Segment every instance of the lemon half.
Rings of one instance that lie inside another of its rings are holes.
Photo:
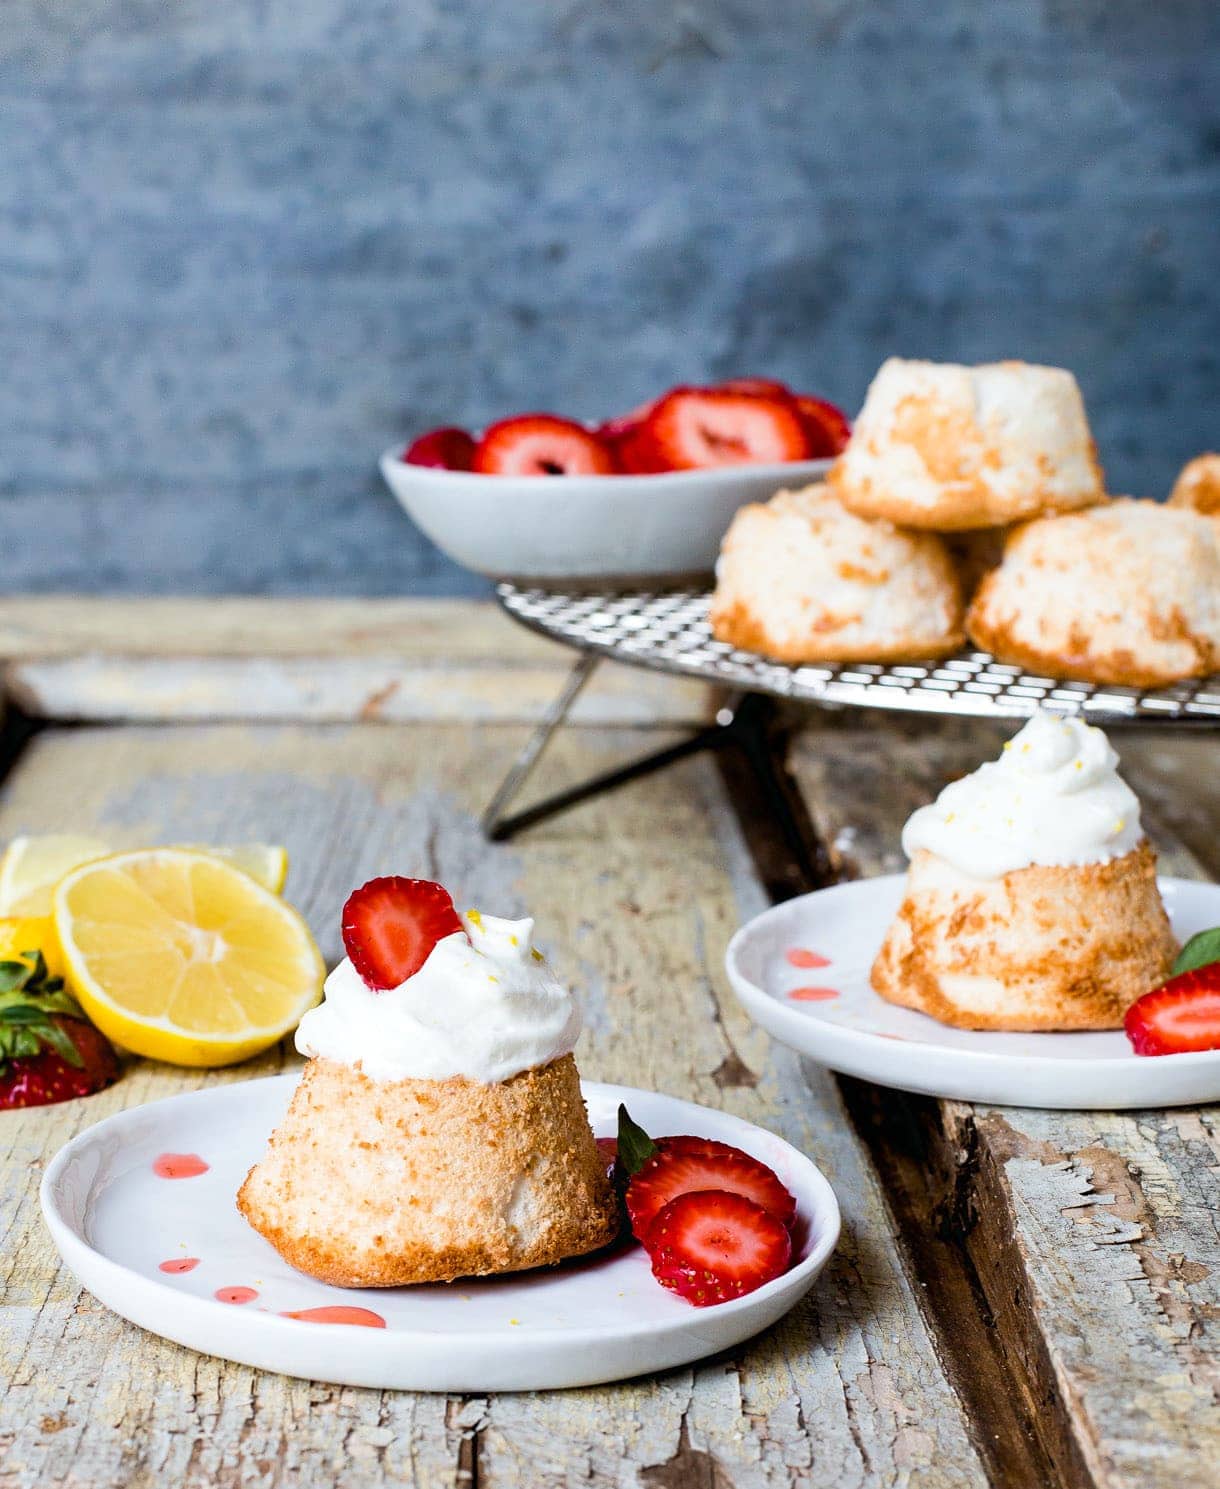
[[[123,853],[82,865],[61,879],[52,896],[54,922],[69,985],[90,1017],[108,1037],[135,1053],[185,1066],[219,1066],[243,1060],[269,1047],[290,1030],[319,998],[326,969],[309,929],[296,911],[237,867],[205,852],[159,847]]]

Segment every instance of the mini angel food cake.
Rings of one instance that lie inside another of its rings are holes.
[[[611,1240],[617,1227],[614,1200],[587,1119],[572,1051],[582,1024],[575,999],[556,981],[532,941],[533,921],[504,921],[472,910],[459,917],[440,885],[399,878],[375,879],[352,895],[344,910],[344,940],[350,955],[327,978],[324,1002],[301,1020],[296,1045],[309,1059],[286,1115],[238,1193],[238,1208],[293,1267],[336,1286],[363,1287],[429,1282],[539,1267],[594,1250]]]
[[[1204,453],[1189,462],[1179,474],[1169,499],[1169,506],[1189,508],[1213,518],[1220,518],[1220,453]]]
[[[949,654],[961,644],[963,607],[958,577],[942,539],[934,534],[905,532],[884,521],[867,521],[850,514],[822,484],[794,492],[782,491],[765,505],[748,505],[737,512],[722,545],[709,618],[718,640],[786,662],[916,660]]]
[[[872,986],[882,997],[958,1027],[997,1030],[1075,1030],[1120,1028],[1128,1005],[1167,976],[1177,949],[1156,883],[1156,856],[1142,833],[1138,800],[1116,771],[1118,760],[1102,730],[1040,712],[1005,747],[1002,757],[943,790],[936,802],[915,812],[904,829],[903,847],[911,861],[904,899],[872,969]]]
[[[827,479],[846,505],[861,516],[886,519],[906,526],[948,531],[1003,525],[1051,511],[1070,511],[1104,501],[1104,486],[1079,389],[1070,371],[1012,361],[974,367],[890,358],[882,365],[869,389],[849,442]]]
[[[1142,500],[1120,499],[1086,512],[1035,521],[1016,529],[1008,539],[1000,566],[984,579],[968,612],[967,629],[973,641],[1003,661],[1060,677],[1145,687],[1210,673],[1220,665],[1220,526],[1196,511]]]

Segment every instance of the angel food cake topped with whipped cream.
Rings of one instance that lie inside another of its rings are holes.
[[[324,1002],[304,1016],[296,1044],[309,1061],[286,1114],[237,1196],[240,1211],[292,1266],[340,1287],[388,1286],[514,1271],[549,1264],[598,1249],[616,1234],[616,1204],[587,1117],[573,1053],[582,1023],[575,995],[556,980],[533,942],[533,920],[506,920],[470,910],[459,916],[447,891],[433,882],[390,876],[373,880],[351,894],[342,912],[346,958],[326,980]]]
[[[1120,1028],[1127,1006],[1166,975],[1177,949],[1156,882],[1156,855],[1142,832],[1138,799],[1118,773],[1118,757],[1101,729],[1040,710],[1005,746],[999,758],[946,787],[934,802],[915,811],[903,831],[903,847],[911,861],[902,903],[872,968],[871,984],[882,997],[959,1027],[1018,1031]]]
[[[302,1054],[357,1066],[373,1080],[443,1080],[457,1076],[486,1083],[502,1082],[528,1069],[544,1066],[574,1050],[581,1028],[581,1012],[574,994],[555,979],[542,953],[533,944],[534,920],[504,920],[473,909],[459,914],[460,929],[438,940],[419,969],[392,988],[372,989],[348,956],[326,978],[324,1002],[305,1015],[297,1031],[296,1046]]]
[[[908,859],[925,849],[968,875],[988,880],[1031,865],[1062,866],[1106,863],[1135,849],[1143,838],[1138,798],[1118,774],[1119,758],[1101,728],[1039,710],[1003,748],[1001,756],[946,787],[934,802],[915,811],[903,829],[902,844]]]

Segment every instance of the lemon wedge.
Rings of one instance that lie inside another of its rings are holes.
[[[63,976],[63,964],[51,916],[0,917],[0,961],[25,959],[31,953],[42,952],[49,976]]]
[[[202,853],[222,860],[243,871],[272,893],[281,894],[286,882],[289,864],[287,850],[281,846],[258,843],[232,845],[178,844],[186,851]]]
[[[54,923],[69,985],[92,1020],[107,1036],[133,1052],[170,1063],[199,1067],[236,1063],[268,1048],[293,1028],[320,996],[325,967],[313,938],[297,912],[246,873],[208,852],[171,848],[156,848],[122,853],[82,865],[60,879],[53,896]]]
[[[65,874],[85,863],[112,852],[108,845],[92,837],[73,834],[47,834],[36,836],[18,836],[9,843],[0,860],[0,917],[50,916],[53,888]]]

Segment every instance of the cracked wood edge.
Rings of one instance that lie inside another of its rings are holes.
[[[1097,1486],[1153,1489],[1211,1484],[1220,1454],[1220,1241],[1215,1216],[1220,1155],[1215,1108],[1134,1113],[1072,1113],[986,1108],[902,1099],[923,1110],[932,1160],[941,1172],[944,1221],[969,1255],[1030,1411],[1043,1410],[1047,1448],[1066,1476],[1078,1471]],[[907,814],[950,780],[994,755],[1007,731],[978,726],[884,727],[839,719],[802,735],[791,760],[813,812],[850,874],[891,872],[903,867],[898,834]],[[1166,819],[1193,817],[1215,838],[1215,786],[1208,779],[1192,800],[1181,784],[1194,781],[1214,742],[1204,737],[1115,735],[1125,772],[1146,805],[1146,824],[1166,872],[1199,877],[1205,868],[1169,829]]]
[[[0,664],[6,693],[26,715],[41,719],[104,722],[144,722],[232,720],[341,721],[485,720],[511,723],[537,720],[559,690],[578,653],[520,627],[490,601],[415,599],[386,601],[215,599],[82,599],[39,597],[0,601]],[[696,680],[661,677],[642,669],[608,663],[599,669],[574,706],[573,721],[594,724],[665,724],[708,721],[714,711],[716,690]]]
[[[661,1089],[763,1121],[812,1154],[834,1183],[845,1213],[842,1246],[810,1297],[775,1328],[739,1350],[663,1376],[590,1390],[459,1399],[315,1386],[204,1358],[128,1326],[95,1304],[57,1264],[36,1209],[37,1173],[66,1136],[113,1110],[169,1092],[268,1072],[285,1057],[274,1053],[251,1067],[207,1076],[136,1062],[113,1090],[83,1102],[8,1117],[14,1156],[3,1165],[5,1294],[0,1406],[0,1481],[6,1488],[166,1483],[233,1485],[342,1482],[452,1484],[473,1473],[483,1488],[715,1484],[724,1489],[765,1489],[790,1484],[980,1486],[987,1482],[904,1271],[877,1183],[845,1118],[834,1083],[750,1026],[726,990],[721,958],[730,931],[764,902],[710,760],[697,760],[581,808],[529,836],[528,847],[487,847],[473,815],[521,736],[499,727],[254,727],[236,726],[50,731],[36,738],[4,788],[0,836],[22,829],[92,828],[116,843],[162,838],[284,838],[294,859],[288,892],[316,928],[328,961],[338,955],[337,912],[352,882],[387,868],[440,876],[468,900],[533,915],[561,973],[583,988],[590,1016],[579,1054],[586,1075]],[[637,734],[575,730],[556,741],[557,769],[588,773],[640,748]]]

